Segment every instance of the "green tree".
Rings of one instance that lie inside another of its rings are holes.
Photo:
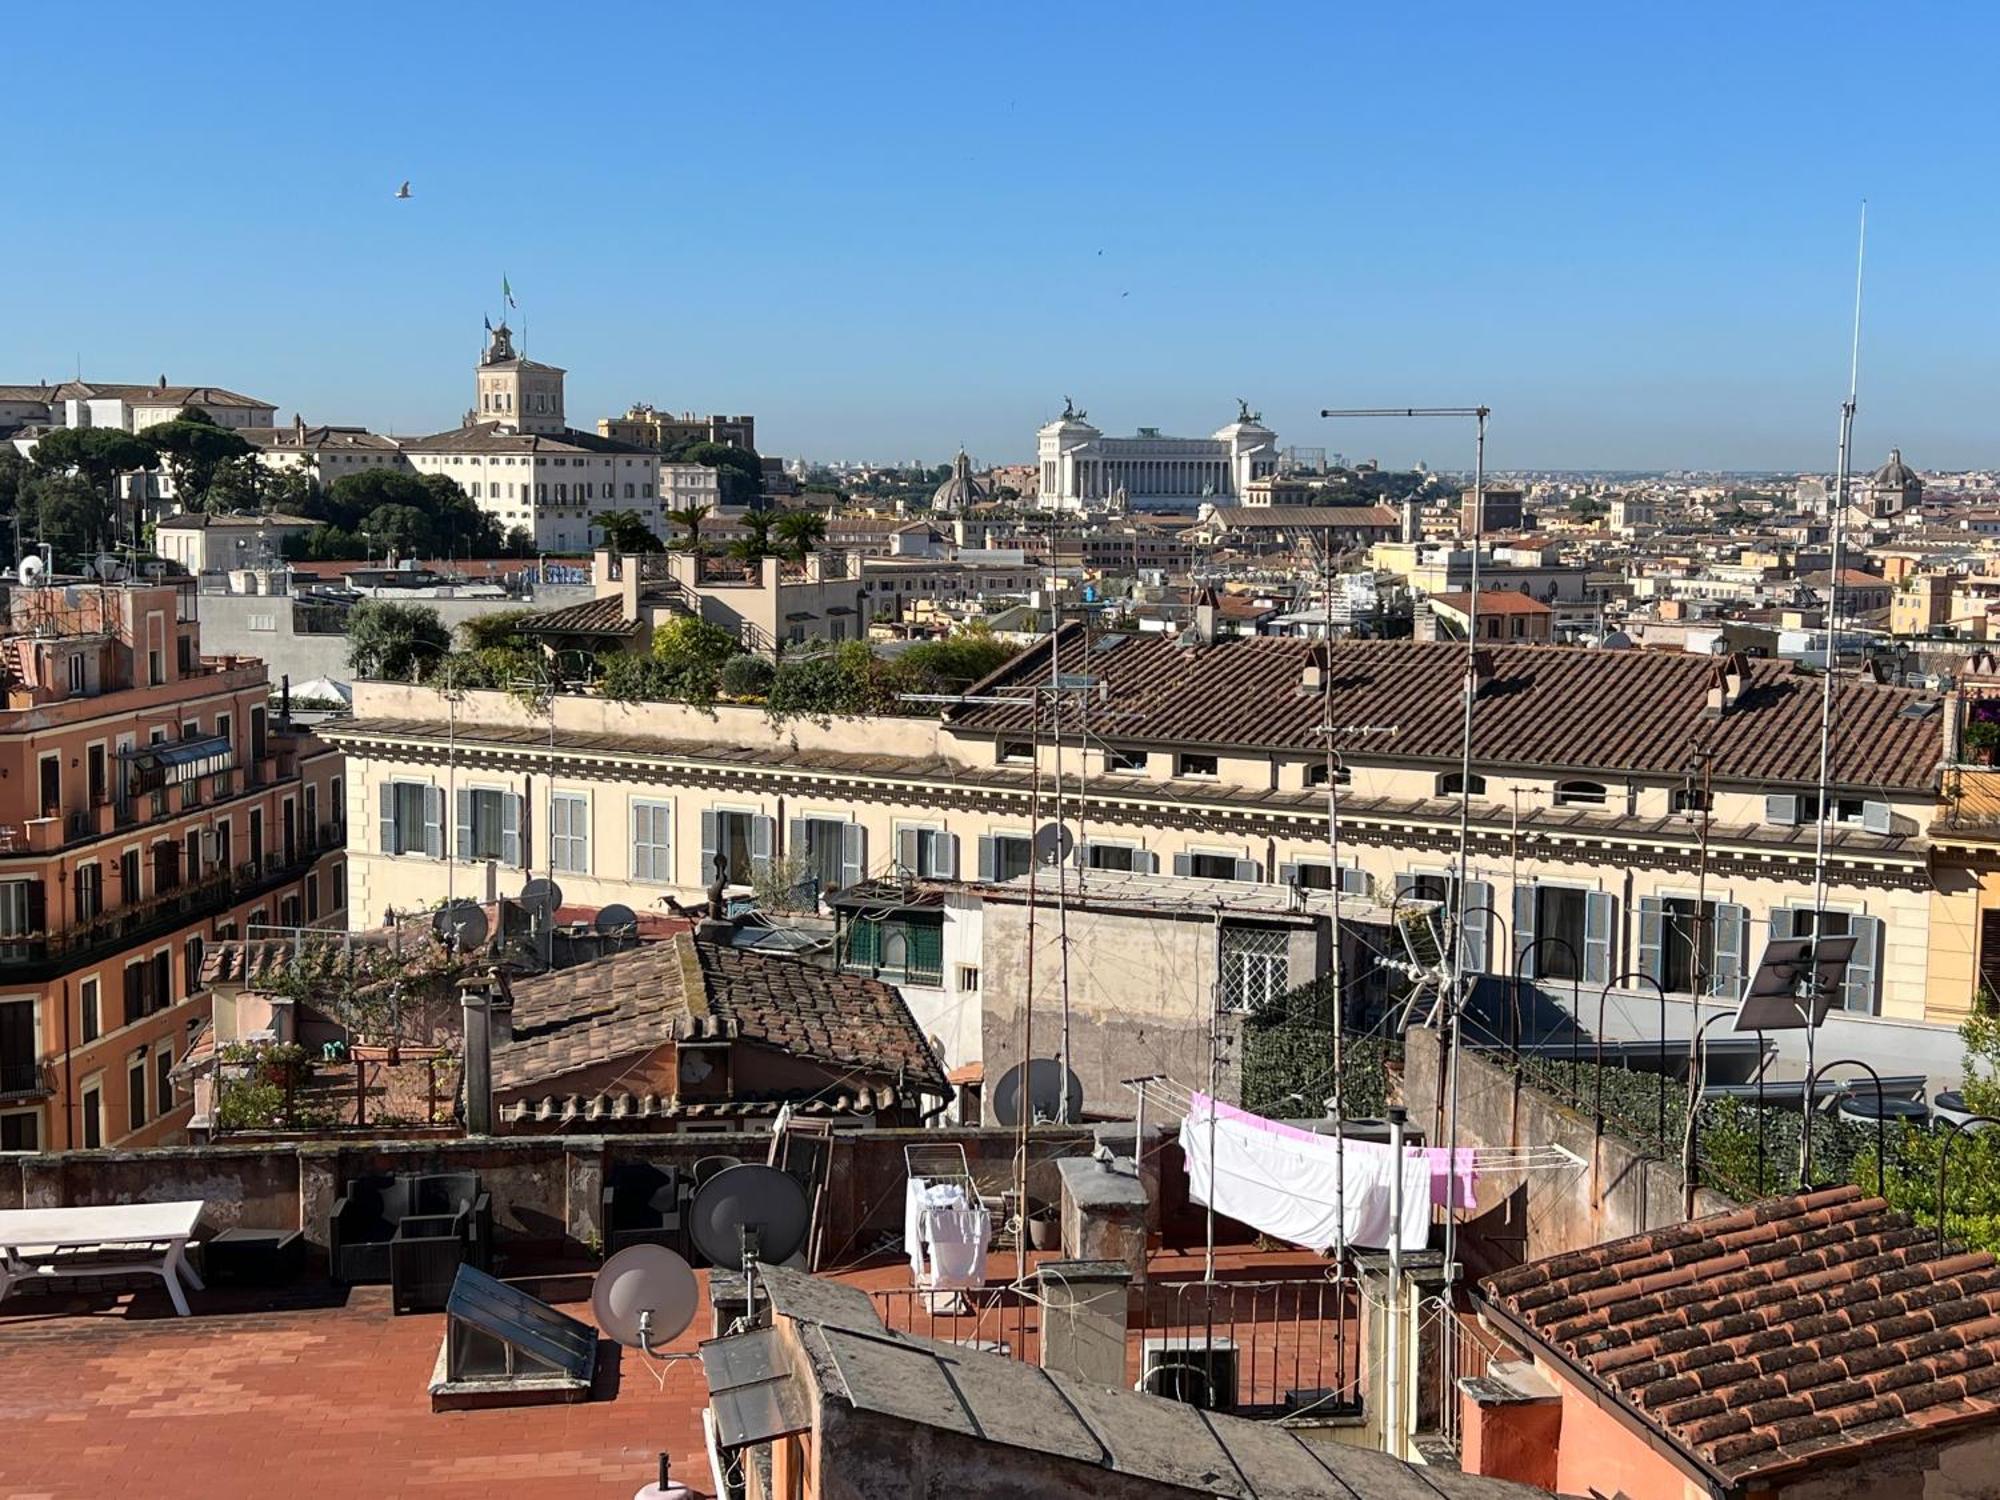
[[[360,531],[373,548],[391,550],[400,558],[421,558],[435,556],[438,552],[436,531],[431,518],[425,511],[408,504],[384,504],[376,507],[362,521]]]
[[[1973,1247],[2000,1253],[2000,1127],[1918,1130],[1903,1127],[1890,1133],[1886,1193],[1891,1205],[1934,1227],[1938,1219],[1938,1158],[1949,1140],[1950,1152],[1944,1199],[1947,1235]],[[1960,1029],[1965,1051],[1962,1097],[1970,1112],[2000,1118],[2000,1017],[1989,1013],[1972,1016]],[[1869,1144],[1856,1164],[1852,1180],[1872,1190],[1874,1179],[1872,1130]]]
[[[602,513],[596,520],[606,544],[624,554],[655,553],[663,550],[663,544],[653,531],[636,512],[628,509]]]
[[[670,455],[678,461],[699,464],[716,470],[719,497],[724,505],[750,505],[763,493],[762,461],[756,451],[712,442],[696,442],[676,448]]]
[[[702,525],[714,507],[704,503],[693,503],[668,512],[668,520],[685,529],[686,538],[676,538],[672,545],[677,549],[698,553],[701,551],[700,533]]]
[[[654,629],[650,654],[659,671],[658,685],[662,694],[670,700],[704,705],[713,702],[718,691],[722,665],[741,650],[734,636],[722,627],[691,616],[680,616]]]
[[[824,539],[827,529],[826,517],[814,510],[794,509],[781,512],[770,525],[771,533],[777,537],[785,553],[797,562],[803,562],[811,551]]]
[[[264,489],[265,475],[255,456],[247,456],[225,462],[218,466],[203,497],[203,509],[212,514],[235,512],[257,512],[265,508]]]
[[[457,631],[461,643],[466,650],[479,650],[493,648],[527,648],[533,645],[520,631],[521,622],[531,617],[537,611],[519,608],[491,612],[470,617],[459,624]]]
[[[53,429],[37,440],[33,452],[34,469],[45,475],[74,475],[83,479],[100,497],[107,514],[116,517],[123,511],[118,488],[124,475],[156,467],[160,456],[149,441],[116,428],[64,428]],[[136,535],[136,516],[132,522]]]
[[[11,516],[18,512],[23,491],[33,482],[33,467],[10,445],[0,444],[0,516]]]
[[[535,555],[537,550],[532,532],[526,526],[518,524],[507,530],[504,541],[504,550],[507,555],[518,557],[529,557]]]
[[[78,566],[112,543],[114,530],[112,512],[103,495],[80,474],[54,474],[37,478],[22,490],[18,514],[24,546],[37,540],[51,544],[59,562],[66,558],[72,566]]]
[[[456,482],[446,475],[425,475],[417,481],[425,496],[432,519],[434,544],[439,555],[450,557],[491,557],[499,552],[503,542],[503,533],[497,519],[479,507]]]
[[[1016,657],[1021,649],[996,639],[988,630],[972,630],[938,641],[926,642],[910,647],[896,661],[918,681],[920,692],[961,692]]]
[[[748,534],[731,543],[728,549],[730,556],[753,565],[758,563],[772,552],[769,536],[773,520],[771,513],[759,511],[749,511],[742,516],[740,522],[746,529]]]
[[[348,615],[349,666],[357,678],[397,680],[420,678],[433,669],[432,658],[442,658],[449,650],[450,638],[435,609],[370,599],[356,606]]]
[[[210,415],[196,406],[183,409],[175,419],[147,428],[137,436],[157,451],[173,483],[177,502],[186,511],[205,509],[207,493],[221,465],[252,453],[250,445],[236,432],[218,425]]]

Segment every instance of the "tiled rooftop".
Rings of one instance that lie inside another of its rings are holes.
[[[2000,1267],[1989,1253],[1937,1248],[1934,1234],[1850,1186],[1770,1200],[1521,1266],[1483,1283],[1500,1320],[1549,1350],[1647,1424],[1733,1485],[1758,1483],[1815,1462],[1975,1423],[2000,1424]]]
[[[1110,651],[1065,625],[1059,669],[1104,681],[1103,723],[1131,723],[1134,740],[1247,749],[1323,750],[1322,721],[1395,724],[1397,760],[1456,764],[1462,752],[1465,651],[1461,644],[1399,641],[1315,642],[1279,637],[1225,637],[1198,651],[1167,635],[1136,635]],[[1713,773],[1722,781],[1811,783],[1818,778],[1820,691],[1818,681],[1782,661],[1752,660],[1741,701],[1718,719],[1707,715],[1708,692],[1717,662],[1700,656],[1547,645],[1509,645],[1491,650],[1492,677],[1481,687],[1471,749],[1474,761],[1680,776],[1688,743],[1699,736],[1714,752]],[[1844,679],[1835,690],[1836,741],[1830,779],[1840,785],[1916,791],[1933,787],[1943,746],[1938,715],[1904,716],[1925,694]],[[965,730],[1011,734],[1030,728],[1031,709],[1000,701],[953,710],[952,722]],[[1050,673],[1047,651],[1025,653],[974,688],[987,695]],[[1333,687],[1330,709],[1319,692],[1300,692],[1303,668],[1323,658]]]

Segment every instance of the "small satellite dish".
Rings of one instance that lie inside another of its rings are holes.
[[[1053,1121],[1061,1117],[1063,1098],[1067,1095],[1069,1120],[1076,1123],[1081,1117],[1084,1091],[1080,1080],[1056,1058],[1036,1058],[1026,1065],[1016,1064],[1003,1075],[993,1091],[992,1104],[995,1118],[1004,1125],[1015,1126],[1021,1122],[1022,1097],[1025,1092],[1031,1112],[1028,1119]],[[1025,1091],[1023,1087],[1024,1070],[1027,1078]]]
[[[592,1282],[591,1311],[600,1332],[617,1343],[651,1353],[654,1346],[670,1342],[690,1325],[698,1308],[699,1294],[696,1280],[687,1262],[670,1248],[652,1244],[637,1244],[616,1252],[605,1263]]]
[[[614,935],[630,931],[636,928],[637,914],[628,906],[621,903],[615,903],[601,908],[594,920],[594,925],[599,934]]]
[[[1067,861],[1073,851],[1075,840],[1067,826],[1059,823],[1048,823],[1038,829],[1033,838],[1033,856],[1039,864],[1046,866],[1058,865]]]
[[[524,886],[519,898],[519,904],[538,917],[551,918],[562,904],[563,894],[560,888],[553,880],[538,877],[529,880]]]
[[[442,941],[448,942],[461,952],[477,949],[485,942],[490,929],[485,913],[477,903],[462,898],[449,903],[434,914],[432,924],[434,934]]]
[[[113,553],[101,553],[93,561],[93,571],[100,580],[108,582],[116,580],[122,569],[122,563]]]
[[[810,1204],[803,1186],[787,1172],[767,1165],[749,1163],[730,1167],[714,1175],[698,1189],[689,1205],[689,1230],[696,1248],[715,1265],[734,1268],[749,1259],[781,1264],[802,1249],[811,1224]]]
[[[29,554],[22,557],[17,563],[16,572],[17,579],[22,586],[29,587],[36,586],[46,573],[46,564],[38,554]]]

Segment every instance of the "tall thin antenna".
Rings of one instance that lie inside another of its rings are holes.
[[[1835,676],[1838,657],[1838,636],[1846,522],[1851,478],[1852,429],[1857,407],[1859,343],[1861,326],[1866,233],[1866,200],[1861,205],[1856,267],[1849,392],[1841,408],[1838,445],[1821,704],[1814,874],[1814,896],[1809,973],[1818,984],[1818,948],[1823,926],[1827,880],[1826,862]],[[1817,1027],[1807,1026],[1808,1076],[1815,1068],[1814,1049]],[[1802,1130],[1802,1162],[1810,1161],[1810,1098],[1806,1123]]]

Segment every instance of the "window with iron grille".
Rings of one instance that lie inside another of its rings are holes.
[[[1221,931],[1222,1008],[1231,1012],[1246,1012],[1274,1001],[1289,989],[1288,929],[1226,926]]]

